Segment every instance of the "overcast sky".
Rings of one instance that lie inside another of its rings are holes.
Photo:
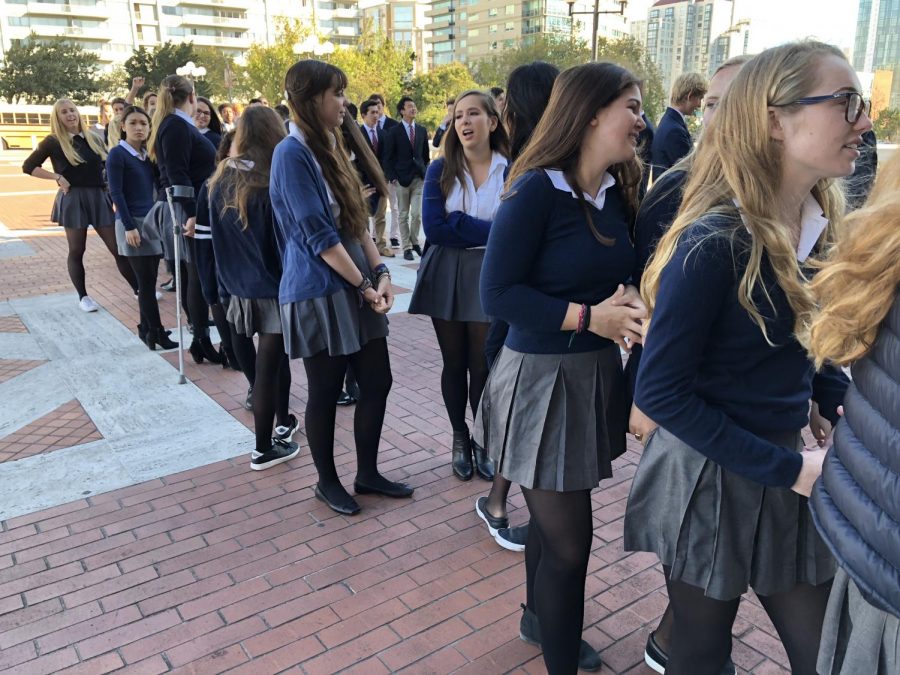
[[[751,20],[750,50],[754,52],[788,41],[808,37],[814,37],[848,50],[853,47],[858,6],[858,0],[735,0],[735,19],[747,18]],[[626,12],[630,20],[645,19],[648,9],[656,0],[629,0]]]

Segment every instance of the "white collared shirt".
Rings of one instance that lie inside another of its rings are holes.
[[[124,148],[129,154],[138,159],[142,161],[146,160],[147,156],[147,153],[145,149],[140,152],[136,151],[125,139],[119,141],[118,146]]]
[[[445,210],[449,213],[455,211],[461,211],[473,217],[488,221],[493,221],[500,204],[500,197],[503,192],[504,180],[504,171],[508,164],[508,160],[495,151],[492,156],[487,179],[476,189],[470,174],[467,170],[464,175],[465,185],[461,185],[457,178],[445,202]]]
[[[337,223],[340,213],[340,208],[335,198],[331,188],[324,176],[320,165],[314,154],[310,151],[313,161],[321,176],[326,188],[327,195],[332,212],[333,217]],[[310,149],[304,133],[292,120],[289,124],[290,135],[296,138],[305,146]],[[332,134],[332,145],[336,144],[336,140]]]
[[[176,108],[174,111],[175,115],[180,117],[185,120],[191,125],[196,127],[196,124],[192,116],[180,109]]]
[[[382,115],[379,119],[377,123],[379,128],[383,129],[387,117],[386,115]]]
[[[824,213],[814,196],[810,193],[803,202],[801,214],[800,234],[796,253],[798,262],[805,262],[828,225],[829,221],[825,218]],[[733,199],[733,202],[740,212],[740,205],[737,199]],[[743,212],[741,216],[743,221]]]
[[[584,195],[585,200],[599,210],[603,209],[605,202],[605,194],[608,189],[615,185],[616,181],[610,173],[605,172],[601,182],[600,188],[595,196]],[[573,198],[578,198],[578,196],[566,179],[562,171],[555,169],[543,169],[550,179],[555,188],[564,192],[569,192]]]
[[[210,130],[210,128],[208,127],[202,128],[198,127],[198,131],[202,134],[207,134]]]
[[[409,123],[404,120],[400,120],[404,127],[408,139],[410,135],[410,129],[414,128],[415,122]]]

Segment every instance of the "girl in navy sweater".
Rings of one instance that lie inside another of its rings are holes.
[[[652,316],[636,383],[635,405],[659,426],[649,437],[630,493],[625,521],[625,549],[656,552],[663,565],[674,621],[666,673],[718,673],[730,654],[732,625],[742,594],[752,586],[782,639],[795,673],[813,673],[834,562],[811,523],[806,498],[822,467],[824,449],[802,452],[801,430],[807,425],[814,369],[795,336],[814,306],[804,275],[805,259],[828,246],[843,214],[843,198],[835,178],[852,174],[861,134],[871,127],[855,74],[839,49],[808,41],[768,50],[741,67],[724,96],[698,148],[677,219],[662,237],[641,282]],[[834,419],[842,393],[816,399],[824,416]]]
[[[339,68],[312,59],[295,63],[286,75],[285,87],[292,116],[291,133],[276,147],[271,171],[270,190],[283,269],[279,293],[285,346],[291,358],[303,358],[309,386],[305,425],[319,479],[314,494],[339,513],[356,514],[361,508],[340,483],[334,461],[334,436],[337,401],[349,361],[358,380],[360,395],[354,418],[354,435],[357,446],[357,472],[354,487],[356,494],[376,493],[392,497],[410,497],[414,489],[387,479],[378,472],[377,455],[388,393],[392,383],[386,337],[388,332],[386,315],[394,300],[389,274],[367,230],[368,214],[362,187],[337,128],[342,124],[347,77]],[[351,126],[351,149],[370,177],[379,174],[378,164],[356,125]]]
[[[231,155],[220,163],[209,183],[209,207],[210,233],[219,283],[230,298],[226,317],[237,333],[249,338],[258,335],[253,413],[256,435],[256,448],[251,457],[251,468],[260,471],[297,456],[300,447],[290,439],[299,426],[295,417],[288,412],[291,378],[289,361],[285,352],[278,299],[281,270],[281,260],[276,243],[274,217],[268,192],[270,167],[275,146],[285,137],[283,124],[277,113],[267,107],[257,106],[248,109],[239,121]],[[273,440],[273,424],[277,416],[278,432]]]
[[[475,441],[488,448],[500,474],[521,486],[531,517],[526,553],[527,611],[519,625],[523,639],[542,645],[546,667],[552,675],[575,673],[578,667],[599,669],[599,655],[580,640],[584,606],[584,587],[593,534],[590,490],[612,474],[610,461],[625,452],[626,395],[619,349],[639,340],[644,309],[635,288],[626,288],[636,259],[630,237],[641,174],[635,151],[642,128],[640,83],[625,69],[609,63],[593,63],[568,69],[556,79],[549,103],[531,141],[510,170],[507,192],[491,228],[481,278],[481,298],[486,314],[505,320],[511,327],[491,372],[478,410],[485,423],[475,423]]]
[[[146,142],[150,132],[150,117],[141,108],[130,106],[124,112],[120,122],[121,130],[119,144],[110,150],[107,160],[107,171],[110,193],[116,207],[116,235],[119,253],[127,258],[137,278],[140,315],[139,334],[152,351],[158,345],[165,349],[172,349],[179,346],[168,338],[168,333],[162,328],[155,288],[162,245],[159,232],[154,223],[146,217],[155,202],[155,182],[153,168],[146,151]]]
[[[210,342],[208,325],[209,309],[203,294],[193,250],[193,239],[196,211],[196,198],[204,182],[214,171],[215,147],[197,130],[192,116],[196,102],[196,96],[191,81],[177,75],[170,75],[163,80],[158,91],[158,106],[153,117],[153,128],[148,145],[151,157],[159,168],[160,189],[151,216],[160,230],[167,260],[174,260],[174,234],[170,211],[166,201],[165,189],[171,186],[188,186],[194,189],[194,198],[179,200],[185,219],[180,249],[183,264],[180,290],[192,328],[193,336],[190,352],[195,362],[200,363],[206,358],[213,363],[221,363],[222,358]]]
[[[472,479],[473,469],[485,480],[493,480],[494,468],[485,450],[471,440],[465,417],[467,400],[475,414],[486,381],[488,369],[485,354],[485,342],[490,320],[482,309],[478,292],[481,268],[491,222],[498,209],[509,156],[509,142],[492,97],[473,89],[458,96],[453,107],[453,122],[444,138],[444,157],[432,163],[426,172],[423,199],[423,223],[428,242],[409,307],[409,314],[425,314],[432,318],[443,361],[441,390],[453,430],[452,471],[460,480]]]
[[[194,120],[198,129],[217,150],[222,140],[222,131],[221,122],[215,108],[209,99],[204,97],[197,97],[196,107],[194,113]]]
[[[54,104],[51,116],[51,132],[28,157],[23,164],[23,172],[37,178],[54,180],[59,188],[50,219],[64,228],[68,247],[67,267],[70,278],[79,296],[79,307],[86,312],[95,312],[100,306],[87,294],[83,261],[86,245],[87,228],[92,226],[115,258],[119,272],[137,293],[137,282],[130,266],[117,252],[112,205],[103,176],[104,161],[107,155],[102,139],[84,127],[80,114],[74,103],[68,99],[60,99]],[[53,171],[48,171],[42,166],[49,157]]]

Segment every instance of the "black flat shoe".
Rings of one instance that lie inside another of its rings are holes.
[[[333,501],[327,497],[317,483],[314,491],[316,498],[322,501],[334,511],[343,515],[355,515],[360,513],[361,509],[357,502],[347,493],[346,498],[339,501]]]
[[[368,486],[357,481],[354,481],[354,492],[357,494],[377,494],[393,498],[408,498],[413,495],[414,489],[405,483],[393,482],[388,482],[388,484],[382,487],[378,487]]]
[[[470,440],[474,462],[474,468],[479,477],[487,481],[493,481],[495,472],[493,462],[488,456],[487,451],[476,443],[473,438]]]
[[[523,612],[520,622],[520,639],[526,643],[541,647],[540,627],[536,613],[528,609],[525,605],[521,605]],[[599,653],[588,643],[582,639],[580,643],[578,663],[578,668],[583,671],[592,672],[599,670],[603,665]]]
[[[468,481],[472,479],[474,471],[472,460],[472,450],[470,442],[468,430],[464,432],[454,432],[452,446],[452,469],[454,474],[462,481]]]
[[[343,407],[354,405],[358,400],[346,392],[342,391],[340,396],[338,398],[336,404]]]

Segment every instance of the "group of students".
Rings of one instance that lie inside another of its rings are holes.
[[[422,215],[426,241],[409,312],[431,317],[442,356],[441,389],[453,432],[450,470],[462,481],[478,475],[493,484],[474,508],[501,544],[525,552],[526,592],[519,637],[540,647],[552,675],[600,669],[600,656],[581,636],[585,585],[593,538],[592,490],[613,474],[613,461],[624,453],[628,428],[645,445],[626,505],[625,549],[654,552],[661,561],[671,605],[648,640],[645,660],[660,673],[731,673],[731,630],[742,595],[752,587],[774,624],[796,673],[896,672],[900,665],[900,497],[900,392],[899,213],[900,159],[886,165],[866,206],[847,217],[841,180],[852,174],[871,121],[854,72],[839,49],[801,41],[726,63],[714,75],[705,94],[704,127],[698,147],[643,193],[645,171],[637,155],[644,128],[640,80],[619,65],[593,62],[560,72],[546,63],[523,65],[510,73],[502,115],[491,95],[473,90],[457,95],[442,141],[443,157],[429,164],[423,180]],[[198,102],[190,82],[175,75],[163,80],[152,120],[139,108],[125,109],[117,159],[132,174],[148,175],[143,138],[159,169],[158,187],[189,186],[197,197],[182,199],[189,288],[199,287],[204,310],[187,303],[192,319],[212,305],[223,311],[233,344],[258,338],[254,371],[255,470],[288,461],[300,451],[290,438],[300,425],[288,409],[291,359],[302,358],[309,385],[304,427],[318,475],[314,495],[340,514],[355,515],[361,508],[341,483],[334,464],[335,407],[349,365],[360,387],[354,421],[357,463],[354,491],[407,499],[414,489],[382,476],[376,464],[391,376],[386,314],[394,302],[391,277],[368,227],[373,201],[390,195],[372,124],[357,125],[346,111],[346,74],[332,65],[305,59],[292,66],[284,80],[291,124],[266,107],[250,107],[217,153],[191,119]],[[139,195],[123,190],[124,243],[168,252],[174,223],[153,189]],[[54,166],[68,186],[96,146],[81,132],[75,107],[61,102],[54,117]],[[530,517],[527,527],[509,528],[506,503],[511,483],[520,484]],[[809,423],[820,448],[804,449],[800,433]],[[414,124],[402,139],[413,152],[418,140]],[[823,447],[842,414],[832,451]],[[854,363],[852,385],[839,367]],[[77,211],[99,198],[84,194]],[[162,327],[147,317],[156,341]]]

